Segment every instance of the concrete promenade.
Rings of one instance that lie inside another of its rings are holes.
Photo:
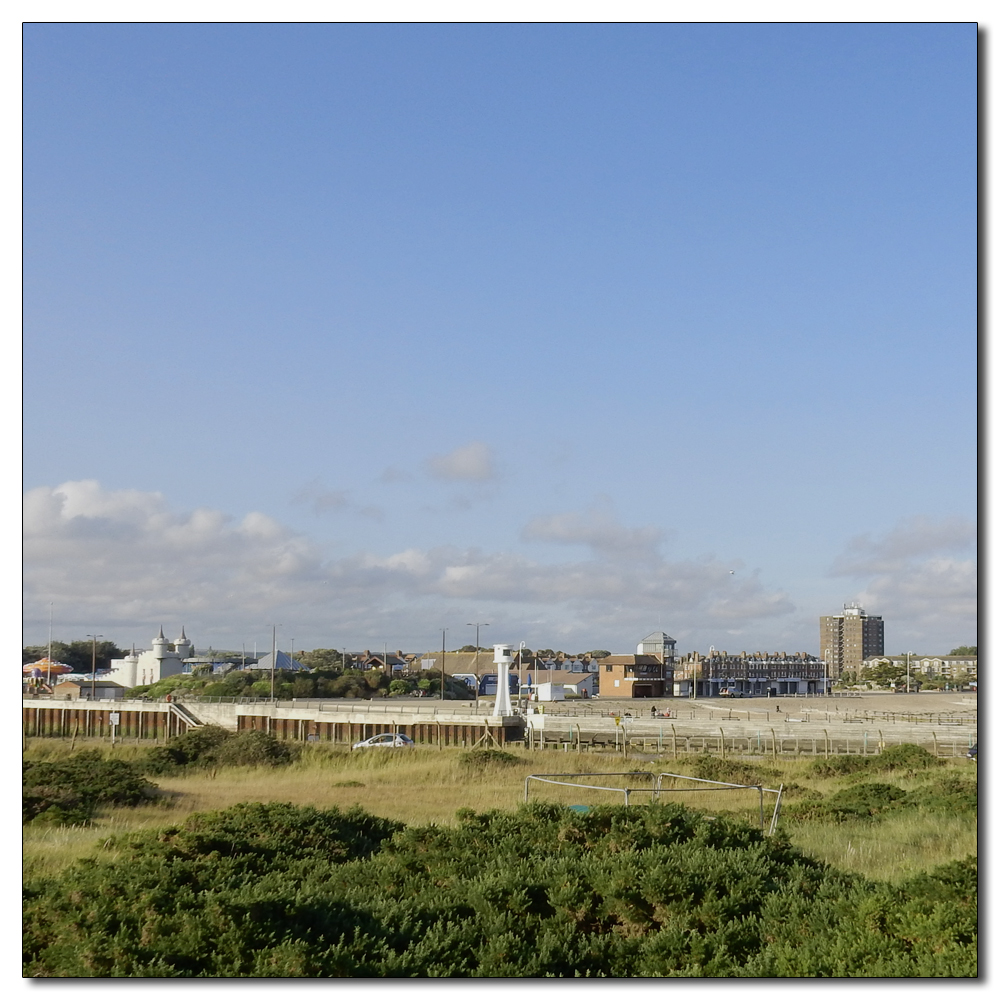
[[[95,702],[24,698],[25,735],[65,735],[78,730],[77,719],[83,715],[83,733],[106,736],[109,711],[121,712],[127,727],[120,735],[157,740],[184,730],[184,714],[195,724],[215,724],[231,729],[259,729],[287,739],[348,743],[385,731],[403,732],[421,743],[451,747],[525,741],[526,746],[590,749],[615,747],[623,752],[777,754],[877,753],[882,747],[915,742],[940,756],[962,756],[977,739],[977,699],[973,693],[928,694],[756,699],[677,699],[612,701],[588,700],[540,705],[524,714],[492,719],[492,699],[458,702],[416,699],[282,701],[186,700],[178,702]],[[652,706],[671,717],[651,718]],[[39,708],[48,721],[39,722]]]

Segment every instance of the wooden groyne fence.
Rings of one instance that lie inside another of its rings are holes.
[[[660,720],[543,714],[498,719],[474,715],[464,703],[429,706],[396,702],[351,704],[220,700],[190,701],[123,702],[24,698],[21,724],[24,737],[111,738],[111,713],[117,714],[116,737],[126,739],[161,741],[203,724],[217,724],[236,731],[256,730],[270,733],[281,739],[349,745],[384,732],[402,733],[419,744],[443,747],[501,746],[518,743],[530,749],[658,754],[674,756],[696,753],[742,756],[876,754],[891,746],[905,743],[918,744],[939,757],[964,756],[977,738],[976,718],[816,719],[783,717],[780,721],[741,720],[735,712],[733,717]]]
[[[406,735],[416,743],[445,747],[500,746],[524,739],[524,723],[519,717],[474,717],[464,708],[429,709],[406,705],[348,705],[221,701],[191,702],[177,701],[137,702],[72,700],[68,701],[25,698],[22,710],[23,737],[110,738],[112,715],[116,716],[115,736],[121,739],[160,741],[205,724],[216,724],[238,732],[254,730],[269,733],[281,739],[349,745],[381,733],[390,732]]]

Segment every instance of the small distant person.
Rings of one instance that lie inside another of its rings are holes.
[[[655,706],[651,706],[651,716],[655,718],[657,715],[657,711]]]
[[[781,712],[780,707],[781,706],[777,705],[775,707],[776,712]]]

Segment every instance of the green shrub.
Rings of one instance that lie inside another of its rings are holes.
[[[89,751],[79,753],[59,761],[24,761],[22,767],[22,821],[62,825],[88,822],[99,805],[135,806],[149,800],[155,793],[155,786],[143,777],[140,769],[126,761],[103,758],[98,752]]]
[[[491,748],[482,748],[463,752],[459,758],[460,765],[464,768],[477,771],[498,768],[507,768],[525,763],[520,758],[509,752]]]
[[[948,815],[953,814],[976,814],[978,810],[978,784],[960,775],[953,774],[944,776],[930,783],[919,787],[908,792],[905,801],[907,805],[924,811]]]
[[[887,812],[900,808],[908,802],[907,792],[897,786],[880,783],[865,783],[840,790],[828,797],[817,800],[813,799],[789,804],[785,811],[786,818],[829,820],[833,822],[844,822],[852,820],[865,820],[880,817]]]
[[[772,769],[752,765],[741,761],[704,754],[695,758],[693,764],[694,776],[704,779],[737,784],[769,786],[771,779],[778,777],[778,772]]]
[[[869,758],[869,770],[883,772],[890,772],[899,771],[914,772],[942,766],[944,762],[922,747],[912,744],[901,744],[885,748],[878,756]]]
[[[163,774],[189,765],[212,766],[216,764],[218,752],[223,744],[236,734],[222,727],[209,725],[190,729],[167,740],[165,745],[151,748],[147,751],[143,767],[148,773]]]
[[[808,770],[810,774],[820,777],[838,777],[861,773],[866,771],[870,758],[858,755],[839,755],[828,758],[818,758],[811,761]]]
[[[720,977],[976,977],[977,877],[974,859],[944,867],[895,887],[848,875],[804,857],[783,840],[742,824],[711,820],[674,804],[639,807],[596,807],[584,814],[542,802],[511,812],[461,813],[457,827],[405,827],[358,811],[314,810],[270,802],[193,816],[181,827],[115,838],[99,857],[25,884],[23,975],[31,977],[493,977]]]
[[[880,754],[870,756],[846,755],[813,760],[808,771],[815,776],[826,777],[837,777],[879,772],[906,772],[911,774],[921,770],[943,766],[943,762],[925,749],[915,744],[901,744],[884,749]]]
[[[271,734],[253,730],[249,730],[234,735],[220,744],[214,754],[214,762],[220,766],[276,766],[291,763],[297,756],[297,747],[281,741]]]

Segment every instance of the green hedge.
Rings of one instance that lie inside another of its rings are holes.
[[[749,826],[708,818],[678,806],[598,807],[584,814],[540,802],[514,812],[460,813],[457,827],[407,827],[362,812],[251,804],[191,817],[182,827],[114,839],[95,858],[25,885],[24,975],[74,977],[575,977],[967,977],[977,975],[976,861],[970,858],[892,887],[840,872],[803,856],[781,838],[769,838]]]
[[[93,751],[79,753],[59,761],[24,761],[22,765],[22,823],[80,824],[88,822],[99,804],[133,806],[149,800],[155,793],[155,786],[146,779],[139,768],[125,761],[102,758],[101,754]]]

